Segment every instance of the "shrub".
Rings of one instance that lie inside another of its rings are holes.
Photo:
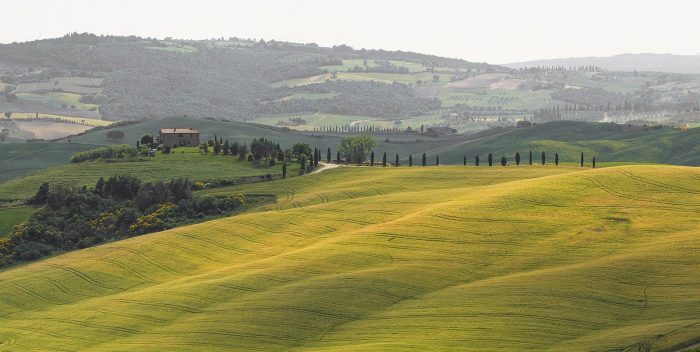
[[[124,139],[125,135],[125,134],[123,131],[119,130],[111,130],[109,131],[108,131],[106,136],[108,140],[115,141],[119,141]]]
[[[139,153],[137,148],[124,144],[125,145],[107,146],[76,153],[71,158],[71,163],[78,163],[91,160],[104,159],[128,159],[137,157]]]

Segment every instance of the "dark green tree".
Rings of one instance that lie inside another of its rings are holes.
[[[412,155],[409,155],[408,166],[411,167],[412,167]]]
[[[225,156],[229,155],[230,151],[230,144],[228,140],[226,140],[223,145],[222,150],[223,155]]]
[[[398,167],[399,165],[399,156],[397,152],[395,159],[395,166]]]
[[[140,141],[137,140],[136,143],[136,147],[139,151],[140,149]]]
[[[370,155],[370,162],[371,166],[374,166],[375,160],[375,155],[373,150]]]
[[[285,161],[282,166],[282,177],[285,178],[286,178],[287,172],[287,165],[286,161]]]
[[[386,152],[383,153],[382,166],[385,167],[386,167],[387,163],[387,159]]]
[[[541,165],[545,165],[546,161],[546,156],[544,151],[542,151],[541,156]]]
[[[507,164],[507,159],[505,155],[503,155],[500,161],[502,166],[506,166]]]
[[[487,158],[488,164],[488,166],[492,166],[493,164],[493,158],[492,153],[489,153]]]
[[[555,153],[555,165],[558,166],[559,164],[559,158],[558,153]]]
[[[520,161],[521,161],[519,152],[516,152],[515,157],[516,165],[520,165]]]
[[[439,160],[439,156],[440,155],[436,156],[436,166],[439,166],[440,164]]]
[[[306,168],[306,157],[302,155],[300,159],[300,168],[301,170],[305,170]]]
[[[468,157],[464,156],[463,161],[463,165],[466,166],[467,164],[467,158]]]
[[[341,163],[341,158],[340,151],[337,151],[336,159],[336,163],[339,164]]]
[[[596,157],[594,156],[592,160],[592,168],[596,168]]]
[[[327,163],[330,163],[331,161],[331,152],[330,147],[328,147],[327,152]]]
[[[585,153],[581,152],[580,161],[580,167],[583,167],[584,163],[584,154]]]
[[[478,154],[475,158],[475,166],[477,166],[478,167],[480,163],[479,157]]]
[[[424,168],[427,164],[427,160],[426,153],[423,153],[422,158],[422,166],[424,166]]]

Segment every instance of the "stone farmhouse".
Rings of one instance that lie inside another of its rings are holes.
[[[160,129],[159,136],[159,141],[162,145],[171,147],[184,146],[198,146],[200,142],[200,136],[199,131],[192,128],[164,128]]]

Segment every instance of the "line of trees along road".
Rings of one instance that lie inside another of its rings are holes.
[[[375,166],[375,151],[372,149],[376,146],[376,142],[372,136],[366,135],[353,136],[345,137],[341,140],[341,144],[337,153],[336,163],[360,164],[364,164],[368,161],[370,166]],[[494,160],[494,153],[487,153],[487,161],[489,166],[494,166],[494,161],[503,166],[510,166],[508,158],[504,153],[500,159]],[[540,151],[540,165],[546,165],[547,161],[547,153],[544,151]],[[521,153],[517,151],[514,155],[515,166],[519,166],[522,162]],[[421,166],[428,166],[429,161],[426,153],[422,153],[421,160]],[[400,154],[396,153],[393,165],[397,167],[401,165],[401,159]],[[381,165],[386,167],[388,164],[387,153],[383,151]],[[534,162],[532,149],[528,153],[528,164],[533,166]],[[557,167],[560,163],[560,157],[558,152],[554,152],[554,163]],[[480,166],[480,155],[474,156],[474,166]],[[408,154],[408,166],[413,167],[413,154]],[[584,153],[582,152],[580,158],[580,166],[584,167]],[[437,154],[434,160],[434,165],[438,166],[440,162]],[[330,162],[331,151],[328,147],[327,156],[327,160]],[[468,166],[466,154],[463,158],[463,165]],[[592,158],[592,166],[595,167],[595,157]]]

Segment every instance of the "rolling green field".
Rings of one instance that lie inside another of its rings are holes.
[[[52,92],[48,93],[39,94],[29,93],[18,93],[17,95],[20,100],[37,103],[41,103],[56,108],[61,108],[65,105],[67,107],[75,106],[76,109],[84,110],[88,110],[92,108],[97,109],[98,106],[93,104],[86,104],[79,102],[81,95],[73,93]]]
[[[637,350],[648,343],[653,350],[675,349],[695,343],[700,336],[700,283],[697,279],[699,250],[700,171],[696,168],[665,166],[627,166],[594,170],[577,168],[525,167],[340,168],[315,175],[245,186],[249,191],[266,189],[281,194],[276,207],[99,246],[0,271],[0,350],[180,351],[277,350],[312,351],[504,351],[544,351]]]
[[[247,176],[282,175],[282,165],[266,166],[246,161],[239,161],[237,157],[210,154],[188,153],[182,154],[175,148],[175,153],[167,155],[158,153],[155,158],[144,158],[138,161],[94,161],[64,165],[43,169],[21,177],[11,179],[0,184],[0,200],[10,200],[25,199],[33,195],[41,183],[60,184],[78,186],[93,186],[99,178],[125,174],[136,176],[147,182],[182,177],[186,177],[195,182],[199,181],[203,182]],[[298,170],[298,163],[289,163],[288,175],[294,175]]]
[[[551,90],[530,91],[517,89],[512,90],[500,89],[465,91],[457,89],[443,89],[439,97],[443,107],[450,107],[459,104],[467,105],[475,107],[501,107],[505,109],[520,109],[533,110],[547,106],[552,105]]]
[[[2,238],[9,234],[16,224],[17,225],[27,220],[31,214],[32,214],[37,210],[33,208],[26,206],[9,206],[7,207],[0,207],[0,238]]]
[[[45,168],[64,164],[69,162],[70,158],[74,153],[94,148],[96,147],[92,145],[73,143],[5,143],[0,145],[0,184],[4,181],[30,173]]]
[[[596,155],[598,161],[614,162],[662,163],[688,165],[700,165],[700,146],[697,142],[700,137],[700,130],[678,131],[670,128],[650,129],[639,127],[628,128],[625,126],[607,123],[593,123],[560,121],[540,125],[530,128],[513,130],[476,140],[467,141],[461,144],[457,144],[439,153],[442,160],[449,163],[459,163],[466,154],[470,164],[476,155],[481,155],[482,160],[491,151],[497,158],[504,154],[514,163],[514,154],[519,151],[524,159],[528,150],[533,150],[535,160],[539,160],[540,152],[545,150],[548,162],[554,162],[554,153],[558,152],[562,162],[578,162],[581,152],[585,153],[586,162],[590,163],[592,156]]]

